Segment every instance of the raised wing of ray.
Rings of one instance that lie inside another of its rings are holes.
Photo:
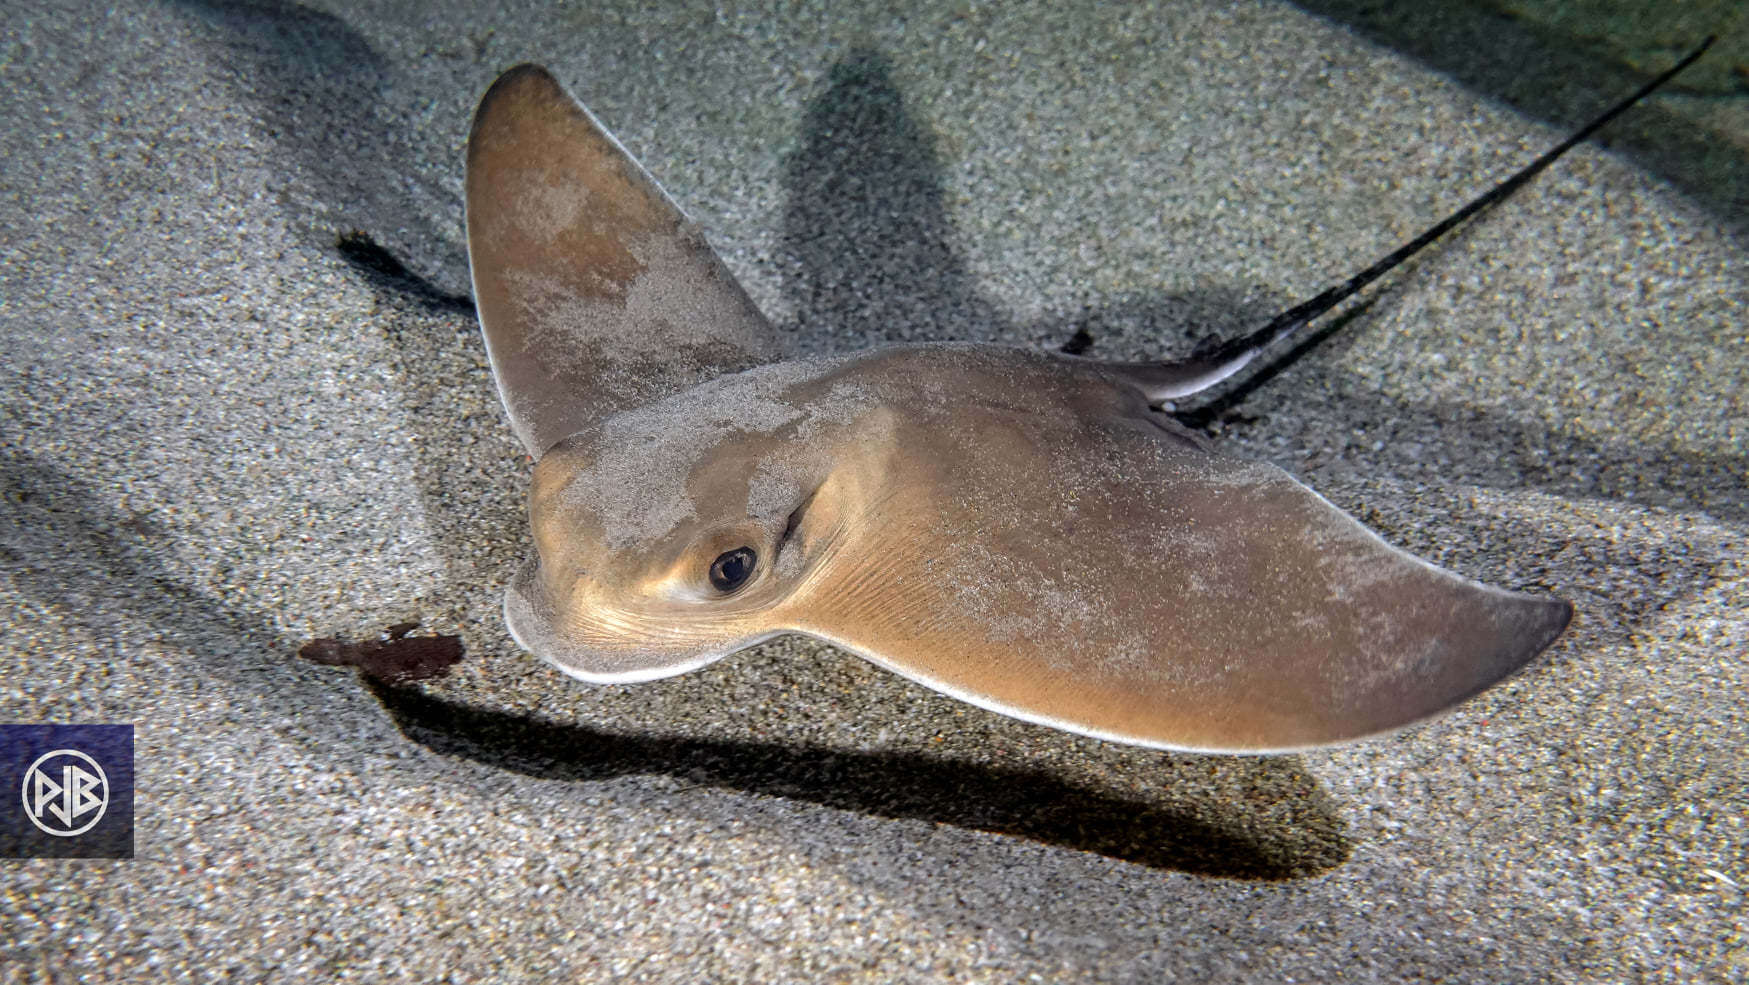
[[[521,65],[502,74],[483,98],[474,119],[468,145],[466,184],[468,244],[476,301],[497,384],[513,428],[532,456],[538,457],[556,441],[615,411],[647,403],[705,379],[780,358],[777,336],[692,223],[615,139],[541,66]]]
[[[1525,167],[1396,250],[1342,283],[1282,312],[1256,331],[1229,341],[1208,352],[1181,361],[1154,363],[1108,363],[1145,391],[1157,403],[1185,397],[1212,386],[1240,371],[1264,350],[1329,311],[1476,214],[1505,200],[1576,146],[1670,80],[1702,56],[1717,38],[1708,37],[1690,54]]]

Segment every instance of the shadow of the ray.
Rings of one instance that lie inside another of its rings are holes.
[[[393,67],[342,17],[289,0],[161,0],[216,42],[199,46],[235,77],[235,93],[252,108],[285,160],[316,192],[311,196],[296,182],[279,189],[287,224],[320,248],[330,245],[337,229],[360,225],[387,239],[394,253],[447,296],[466,290],[466,263],[458,233],[462,204],[454,191],[409,177],[403,162],[424,152],[425,135],[402,122],[416,113],[401,100]],[[472,50],[453,55],[478,60],[484,56],[480,40],[472,40]],[[313,121],[348,121],[343,125],[311,126]]]
[[[537,778],[579,782],[629,775],[666,775],[691,785],[788,798],[876,817],[919,820],[1005,835],[1097,854],[1145,866],[1227,878],[1284,879],[1315,875],[1345,861],[1350,850],[1340,823],[1313,779],[1294,760],[1282,757],[1223,763],[1245,789],[1267,789],[1292,807],[1288,822],[1262,823],[1244,805],[1182,804],[1119,797],[1079,786],[1042,770],[1009,769],[926,757],[667,736],[626,735],[476,707],[365,678],[406,736],[440,753],[477,760]]]
[[[23,450],[23,444],[0,434],[8,448],[0,458],[0,563],[18,588],[43,604],[54,606],[102,640],[114,637],[115,627],[86,613],[122,610],[154,634],[192,653],[202,674],[238,685],[238,694],[267,702],[284,687],[297,687],[302,707],[336,711],[354,702],[317,683],[318,671],[283,659],[288,642],[266,617],[196,589],[169,571],[164,560],[171,550],[166,533],[148,514],[132,515],[106,505],[98,489],[51,461]]]
[[[796,313],[790,334],[799,353],[837,346],[851,350],[882,343],[924,341],[995,341],[1007,326],[1000,312],[981,295],[957,246],[957,237],[945,204],[935,134],[907,110],[903,97],[891,81],[892,62],[876,49],[855,48],[829,68],[825,90],[807,103],[800,146],[784,160],[785,205],[781,233],[785,256],[783,288]]]

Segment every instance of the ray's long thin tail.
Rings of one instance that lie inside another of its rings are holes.
[[[1252,361],[1259,353],[1340,304],[1471,217],[1508,198],[1573,148],[1685,70],[1705,53],[1717,38],[1709,36],[1690,54],[1544,154],[1407,243],[1343,282],[1278,314],[1260,329],[1222,344],[1208,353],[1178,362],[1116,365],[1157,403],[1194,394],[1228,378]]]

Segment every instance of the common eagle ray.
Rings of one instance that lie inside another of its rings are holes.
[[[1014,717],[1112,741],[1207,752],[1274,752],[1337,743],[1390,730],[1439,714],[1521,669],[1560,635],[1573,615],[1569,602],[1482,586],[1397,549],[1275,466],[1232,458],[1174,421],[1160,405],[1214,385],[1477,212],[1497,203],[1700,56],[1706,45],[1522,170],[1366,270],[1228,343],[1177,362],[1123,363],[993,344],[900,344],[850,354],[787,360],[781,340],[690,221],[612,135],[543,68],[525,63],[504,73],[483,97],[469,134],[466,181],[467,235],[476,302],[498,390],[515,433],[535,460],[528,507],[537,554],[512,579],[504,607],[517,643],[571,675],[595,683],[637,682],[683,673],[786,632],[821,639],[950,696]]]

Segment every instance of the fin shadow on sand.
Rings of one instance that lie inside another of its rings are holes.
[[[408,176],[403,162],[425,153],[429,135],[404,123],[420,111],[403,100],[405,90],[394,86],[395,70],[357,31],[337,15],[287,0],[160,0],[196,28],[196,45],[239,82],[234,91],[253,111],[287,166],[288,182],[278,189],[288,227],[325,248],[354,226],[367,228],[442,297],[467,291],[467,265],[460,230],[461,200],[453,190]],[[439,59],[471,62],[484,57],[480,40],[458,39],[452,48],[432,53]],[[347,120],[344,125],[312,126],[313,121]],[[200,45],[204,37],[218,43]]]
[[[1228,773],[1235,802],[1175,803],[1171,798],[1121,797],[1085,788],[1043,769],[1007,769],[926,756],[618,733],[474,707],[420,691],[366,680],[406,736],[440,753],[472,759],[541,779],[587,783],[629,774],[669,776],[695,786],[783,797],[874,817],[921,820],[1075,849],[1145,866],[1227,878],[1284,879],[1316,875],[1346,861],[1350,850],[1341,822],[1315,780],[1289,756],[1247,760]],[[1245,792],[1265,790],[1277,799],[1272,805],[1244,803]],[[1267,809],[1282,816],[1258,823]]]

